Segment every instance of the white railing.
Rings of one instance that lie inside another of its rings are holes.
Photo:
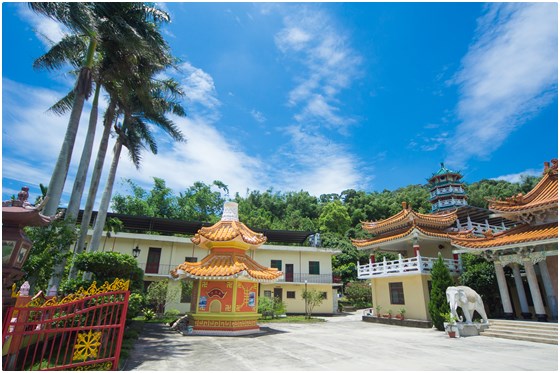
[[[398,260],[390,261],[383,260],[383,262],[373,263],[371,262],[364,265],[357,264],[358,279],[366,279],[378,277],[387,277],[401,274],[418,273],[429,273],[431,270],[434,262],[438,260],[438,258],[416,256],[418,257],[406,258],[399,258]],[[444,263],[452,274],[458,274],[461,272],[459,260],[449,259],[443,259]]]

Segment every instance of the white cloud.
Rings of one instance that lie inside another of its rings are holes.
[[[32,25],[33,29],[37,35],[39,39],[47,49],[51,47],[51,42],[55,43],[61,40],[67,30],[64,26],[48,17],[39,14],[32,11],[27,4],[18,4],[18,12],[20,17]]]
[[[259,123],[263,123],[267,120],[263,113],[257,110],[253,109],[252,109],[250,113],[255,120],[256,121]]]
[[[188,106],[191,112],[212,117],[212,120],[217,120],[218,112],[217,110],[221,104],[217,97],[217,94],[213,78],[201,69],[194,66],[188,62],[185,62],[179,66],[179,73],[175,75],[175,78],[180,80],[183,86]]]
[[[513,183],[517,183],[521,182],[523,177],[526,176],[541,176],[542,174],[542,169],[527,169],[527,170],[517,173],[504,175],[493,178],[493,180],[502,180],[507,181]]]
[[[361,62],[361,56],[349,46],[348,38],[343,30],[336,27],[329,15],[316,7],[303,6],[289,8],[290,14],[283,18],[284,28],[276,34],[275,41],[278,48],[288,58],[293,58],[304,67],[295,79],[298,84],[289,92],[288,103],[298,111],[294,117],[299,124],[312,123],[327,127],[341,130],[354,121],[339,112],[339,103],[336,97],[342,90],[348,88],[353,80],[358,74],[358,67]]]
[[[334,143],[327,138],[315,132],[306,130],[299,126],[292,126],[283,129],[291,138],[289,143],[277,156],[281,158],[282,168],[277,169],[277,174],[273,175],[274,179],[281,180],[279,188],[284,191],[295,191],[304,190],[315,196],[328,193],[339,193],[344,190],[352,188],[357,189],[367,184],[370,179],[360,174],[357,170],[361,163],[341,145]]]
[[[474,41],[463,59],[461,69],[452,82],[459,85],[460,98],[457,108],[457,115],[460,122],[455,133],[448,143],[448,154],[446,162],[457,167],[464,167],[468,159],[475,157],[486,158],[494,151],[500,147],[507,137],[529,118],[551,102],[556,95],[557,81],[557,44],[557,3],[499,3],[489,5],[485,15],[480,18]]]

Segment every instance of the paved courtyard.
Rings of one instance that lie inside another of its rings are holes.
[[[358,371],[417,370],[439,370],[506,371],[525,370],[558,371],[558,346],[529,342],[482,337],[450,339],[445,333],[427,329],[410,328],[361,322],[361,312],[345,316],[328,317],[326,323],[312,324],[264,324],[268,332],[258,336],[232,337],[183,336],[162,325],[146,324],[142,334],[125,366],[125,370],[186,371],[284,371],[288,370],[303,371],[354,370]]]

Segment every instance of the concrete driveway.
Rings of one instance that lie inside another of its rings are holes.
[[[420,370],[469,370],[473,371],[558,370],[558,346],[478,336],[474,337],[451,339],[444,333],[428,329],[409,328],[361,322],[361,311],[343,316],[328,317],[326,323],[310,324],[264,324],[267,332],[256,336],[228,337],[184,336],[162,325],[146,324],[142,334],[125,366],[125,370],[177,371],[254,371],[353,370],[357,371]]]

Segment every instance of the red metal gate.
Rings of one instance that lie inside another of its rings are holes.
[[[117,370],[125,324],[129,295],[129,281],[117,280],[111,284],[106,283],[98,289],[95,282],[87,290],[83,289],[60,300],[55,297],[50,299],[40,296],[35,297],[25,305],[17,305],[9,309],[3,328],[2,338],[3,344],[3,370]]]

